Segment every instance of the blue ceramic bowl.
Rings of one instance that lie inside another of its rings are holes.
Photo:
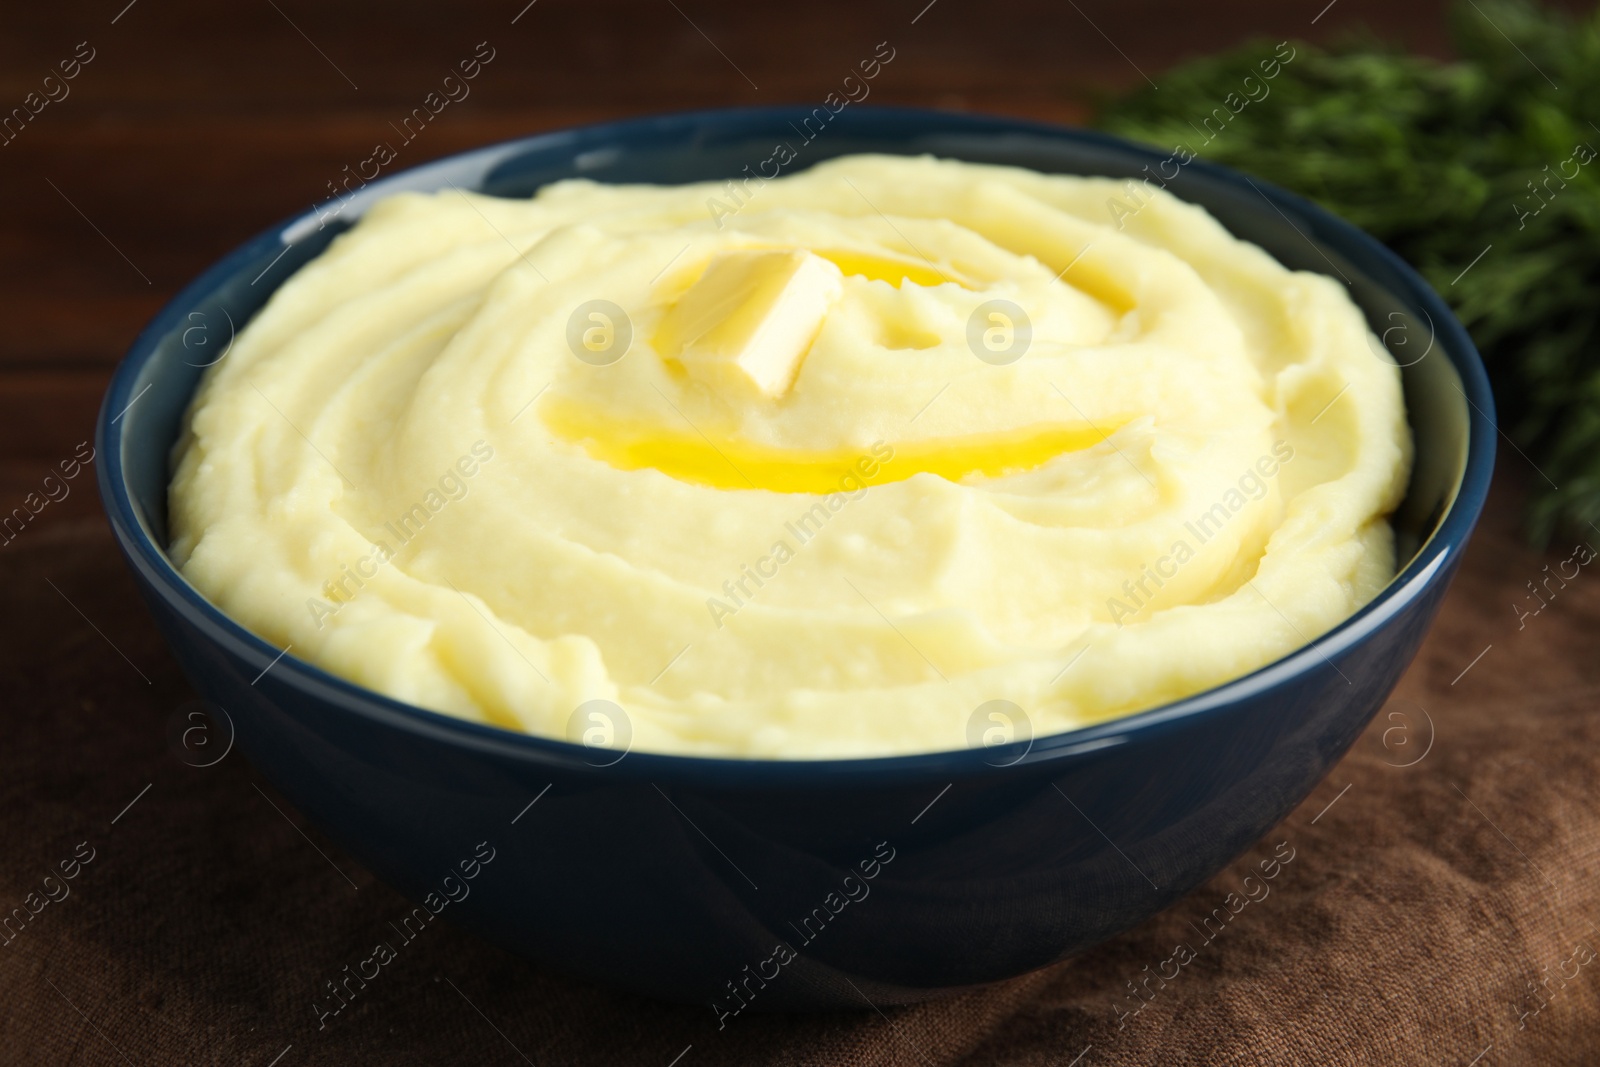
[[[1257,841],[1310,793],[1385,701],[1428,629],[1487,495],[1495,434],[1489,385],[1475,348],[1438,295],[1381,244],[1301,198],[1196,160],[1169,187],[1291,267],[1338,275],[1401,362],[1417,460],[1407,499],[1395,518],[1403,570],[1372,603],[1310,646],[1222,687],[1130,717],[1017,746],[876,759],[765,762],[632,753],[607,767],[583,746],[481,726],[407,705],[339,679],[268,644],[227,617],[180,577],[165,552],[169,452],[205,361],[198,340],[217,344],[378,197],[403,190],[468,189],[519,198],[558,178],[669,183],[734,177],[795,136],[805,109],[776,108],[669,115],[542,135],[465,153],[373,182],[346,200],[278,225],[227,256],[176,297],[140,336],[113,378],[98,422],[99,485],[112,526],[160,629],[193,685],[235,729],[238,747],[311,821],[388,883],[490,941],[571,973],[667,999],[704,1003],[725,1023],[742,1010],[860,1007],[908,1002],[1025,973],[1118,934],[1177,900]],[[1169,155],[1097,133],[990,117],[853,106],[836,116],[792,166],[853,152],[921,153],[1068,173],[1134,177]]]

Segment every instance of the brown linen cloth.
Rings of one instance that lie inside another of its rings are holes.
[[[663,1005],[544,972],[449,926],[431,927],[320,1032],[311,1004],[321,981],[368,952],[409,905],[312,830],[235,753],[206,769],[180,762],[172,738],[192,697],[147,618],[102,523],[83,520],[30,529],[0,551],[4,732],[0,736],[0,910],[32,904],[40,910],[0,948],[0,1063],[149,1064],[646,1064],[1037,1065],[1150,1064],[1597,1064],[1600,1055],[1600,837],[1593,786],[1600,777],[1600,727],[1590,709],[1600,685],[1600,578],[1586,566],[1535,615],[1527,584],[1572,555],[1570,542],[1537,554],[1517,538],[1518,493],[1501,485],[1432,635],[1389,706],[1307,803],[1223,875],[1141,927],[1075,959],[1006,984],[910,1009],[817,1016],[741,1016],[719,1032],[710,1008]],[[1246,904],[1209,943],[1201,926],[1261,859],[1293,849],[1265,898]],[[47,884],[59,900],[44,903],[45,875],[65,865],[76,877]],[[1169,961],[1180,943],[1195,953],[1182,968]]]

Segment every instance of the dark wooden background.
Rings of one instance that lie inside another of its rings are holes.
[[[1194,907],[1177,907],[1072,963],[953,1001],[880,1017],[769,1020],[717,1037],[704,1010],[652,1004],[546,973],[451,929],[333,1034],[315,1032],[306,994],[404,903],[332,846],[322,856],[237,757],[208,774],[180,765],[162,731],[191,695],[142,610],[104,529],[90,472],[0,554],[0,898],[8,908],[84,833],[105,848],[75,899],[0,961],[0,1063],[516,1063],[630,1062],[699,1064],[1055,1064],[1154,1063],[1600,1063],[1600,1008],[1592,975],[1523,1030],[1524,980],[1567,954],[1600,913],[1600,823],[1591,815],[1600,768],[1599,671],[1600,589],[1589,577],[1525,630],[1514,610],[1545,562],[1516,532],[1526,465],[1507,452],[1484,521],[1433,631],[1398,693],[1440,717],[1440,746],[1418,770],[1396,770],[1390,719],[1381,719],[1282,828],[1307,854],[1275,892],[1273,920],[1256,922],[1126,1034],[1106,1011],[1125,979],[1169,951]],[[8,5],[0,15],[0,117],[86,42],[95,58],[0,154],[0,515],[7,514],[88,437],[108,375],[143,324],[186,282],[240,241],[318,200],[482,41],[496,58],[402,153],[391,170],[492,141],[584,122],[673,109],[820,101],[882,40],[897,49],[869,100],[1084,122],[1099,96],[1161,78],[1171,64],[1252,38],[1326,40],[1364,26],[1419,51],[1444,54],[1444,3],[1365,0],[913,0],[771,4],[702,0],[311,3],[307,0],[101,0]],[[1209,909],[1232,884],[1220,879],[1194,895]],[[324,861],[362,882],[355,895]]]
[[[1128,0],[917,0],[766,4],[705,0],[518,0],[454,3],[248,0],[227,4],[172,0],[15,4],[0,18],[0,114],[9,112],[84,41],[95,51],[63,100],[51,103],[0,152],[0,511],[8,511],[87,436],[110,370],[144,323],[181,285],[242,239],[326,196],[326,183],[363,158],[480,41],[496,53],[470,90],[402,149],[393,170],[490,141],[600,119],[681,108],[819,101],[880,41],[891,41],[897,56],[872,85],[870,101],[987,111],[1069,122],[1084,121],[1098,95],[1156,78],[1172,63],[1253,37],[1324,39],[1365,25],[1427,52],[1446,47],[1440,2],[1220,0],[1197,4]],[[98,505],[85,482],[38,517],[38,527],[93,514]]]

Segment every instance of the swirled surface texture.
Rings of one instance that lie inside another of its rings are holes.
[[[203,380],[178,447],[170,498],[173,554],[187,578],[224,611],[271,642],[356,683],[430,709],[530,733],[644,750],[756,757],[867,756],[951,749],[1055,732],[1148,708],[1255,670],[1324,633],[1377,594],[1396,567],[1388,516],[1405,490],[1411,447],[1397,369],[1337,279],[1290,270],[1167,192],[1108,181],[925,158],[850,156],[775,181],[659,187],[560,182],[523,201],[449,191],[387,198],[283,286]]]

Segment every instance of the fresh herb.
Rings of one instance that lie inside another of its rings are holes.
[[[1142,89],[1103,108],[1099,123],[1110,131],[1163,146],[1188,145],[1206,159],[1232,165],[1310,197],[1380,238],[1423,273],[1453,306],[1486,358],[1495,387],[1502,428],[1537,469],[1528,521],[1530,537],[1542,544],[1558,531],[1600,529],[1600,158],[1600,11],[1580,18],[1517,0],[1466,0],[1451,17],[1456,63],[1439,63],[1366,39],[1324,50],[1295,41],[1296,57],[1265,83],[1258,65],[1276,46],[1262,43],[1182,65],[1160,79],[1160,89]],[[1238,110],[1208,143],[1196,135],[1196,126],[1219,105]],[[1224,103],[1249,77],[1270,90],[1260,101]]]

